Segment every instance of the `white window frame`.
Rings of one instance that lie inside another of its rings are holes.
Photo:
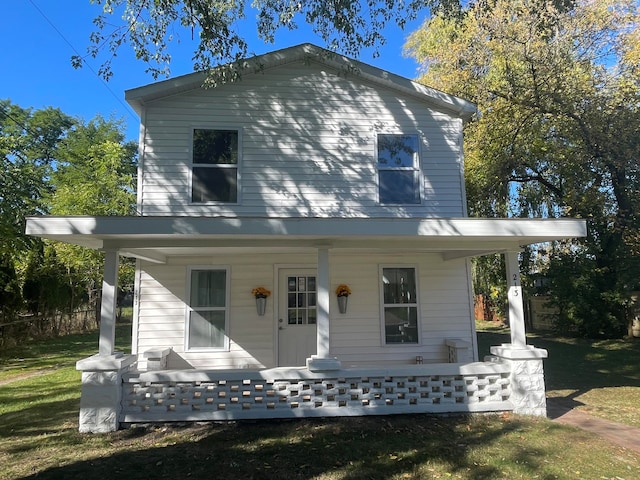
[[[229,323],[230,313],[230,301],[231,269],[229,265],[194,265],[187,268],[186,284],[185,311],[185,327],[184,344],[186,352],[211,351],[230,351]],[[192,272],[197,270],[216,271],[225,271],[225,307],[204,307],[196,309],[195,311],[225,311],[224,338],[223,347],[192,347],[189,345],[190,331],[190,324],[191,314],[195,309],[190,305],[191,301],[191,293],[192,283],[191,285]]]
[[[381,343],[382,347],[401,347],[399,348],[413,347],[420,345],[422,340],[420,306],[420,296],[419,275],[418,266],[415,264],[379,264],[379,291],[380,313]],[[417,341],[410,343],[387,343],[386,336],[385,308],[392,307],[402,306],[402,305],[416,309],[416,319]],[[399,269],[413,269],[415,278],[414,278],[416,290],[416,297],[414,302],[402,304],[400,303],[393,303],[386,304],[384,301],[384,269],[393,269]]]
[[[384,131],[378,131],[375,135],[375,151],[376,177],[376,186],[377,204],[387,206],[399,205],[406,206],[420,206],[423,202],[424,179],[422,173],[422,144],[421,135],[415,131],[411,133],[394,131],[390,132]],[[405,203],[397,202],[383,203],[381,199],[380,190],[380,171],[412,171],[417,178],[416,184],[418,201],[414,203]],[[404,136],[411,137],[416,137],[417,141],[417,149],[414,156],[413,162],[413,166],[409,167],[399,166],[381,166],[379,162],[379,137],[382,135]]]
[[[201,125],[192,125],[190,128],[190,135],[189,154],[190,158],[189,167],[189,203],[193,205],[237,205],[241,204],[241,174],[243,134],[243,129],[237,126]],[[198,164],[194,163],[194,134],[195,130],[207,130],[230,131],[236,131],[238,135],[238,158],[236,165],[228,164]],[[194,168],[205,168],[232,169],[236,169],[236,202],[216,201],[194,201],[193,196]]]

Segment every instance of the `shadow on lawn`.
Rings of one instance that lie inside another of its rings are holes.
[[[594,388],[613,387],[640,387],[640,341],[596,340],[577,338],[554,337],[549,334],[529,334],[526,343],[548,350],[548,358],[544,360],[545,382],[547,392],[561,391],[568,394],[562,396],[552,395],[550,405],[558,408],[558,414],[582,404],[574,399]],[[497,329],[493,331],[478,332],[479,359],[489,354],[490,346],[510,342],[509,330]],[[554,413],[550,407],[550,417],[555,418]]]
[[[502,476],[499,467],[484,464],[469,457],[468,450],[491,446],[493,442],[510,434],[522,435],[523,423],[515,418],[500,422],[489,418],[443,417],[419,415],[371,417],[311,420],[265,421],[207,426],[138,428],[111,434],[111,445],[121,446],[118,453],[47,470],[26,478],[51,479],[72,479],[122,477],[130,479],[165,478],[186,478],[281,479],[308,478],[325,475],[347,480],[388,478],[395,475],[407,478],[430,478],[460,473],[464,478],[489,479]],[[544,460],[551,452],[531,447],[503,453],[505,462],[518,463],[544,479],[552,476],[540,475],[545,469]],[[181,439],[175,445],[127,451],[126,445],[153,445],[156,438],[165,438],[176,433]]]

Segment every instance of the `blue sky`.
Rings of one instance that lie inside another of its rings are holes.
[[[89,0],[6,0],[0,10],[2,25],[0,32],[0,99],[9,99],[20,107],[37,109],[49,106],[59,108],[66,114],[88,120],[99,114],[107,118],[124,119],[128,139],[137,140],[138,118],[124,100],[124,90],[155,82],[150,74],[145,73],[145,64],[136,61],[128,48],[123,49],[113,63],[114,77],[106,83],[95,74],[100,63],[92,58],[87,60],[92,69],[85,67],[76,71],[71,65],[70,58],[76,53],[85,54],[89,35],[93,30],[92,20],[101,10],[101,6],[90,4]],[[370,51],[363,52],[358,60],[409,78],[416,78],[418,65],[412,59],[402,57],[402,47],[408,34],[417,28],[425,18],[411,22],[404,32],[395,26],[386,30],[387,43],[380,51],[380,56],[375,59]],[[264,43],[255,35],[255,22],[248,17],[243,33],[249,41],[249,49],[258,54],[306,42],[325,46],[307,27],[293,32],[281,31],[274,45]],[[183,32],[184,43],[172,47],[171,77],[193,72],[191,58],[194,46],[189,32]]]

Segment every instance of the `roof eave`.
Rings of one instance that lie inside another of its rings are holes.
[[[478,110],[472,102],[445,93],[384,70],[307,43],[244,59],[227,65],[236,66],[245,75],[253,74],[274,67],[309,58],[351,74],[358,75],[369,81],[413,96],[432,105],[437,109],[441,109],[465,120],[469,120]],[[139,87],[125,91],[125,99],[140,116],[144,105],[151,101],[201,88],[208,76],[207,72],[200,71]]]

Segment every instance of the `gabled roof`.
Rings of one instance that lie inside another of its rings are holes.
[[[428,104],[433,108],[467,120],[477,111],[476,106],[470,102],[418,83],[406,78],[310,44],[306,43],[249,58],[226,66],[233,66],[244,76],[264,72],[269,69],[299,61],[314,61],[337,69],[375,84],[395,90],[402,94],[410,95]],[[139,115],[145,103],[159,99],[201,88],[207,78],[207,72],[196,72],[125,91],[125,98]]]

